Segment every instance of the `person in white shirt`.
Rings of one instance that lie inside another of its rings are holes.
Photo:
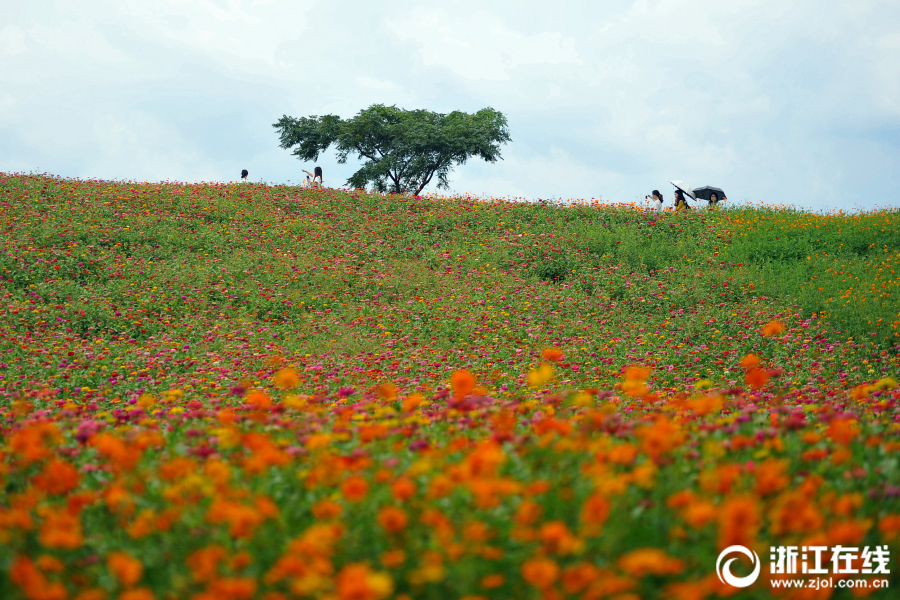
[[[661,212],[663,203],[662,194],[657,190],[653,190],[652,194],[644,197],[651,200],[652,205],[652,209],[656,212]]]
[[[247,169],[242,169],[241,174],[240,182],[244,183],[249,181],[248,178],[249,173]]]
[[[312,178],[309,185],[314,188],[318,188],[322,187],[322,168],[317,165],[312,173],[304,169],[302,169],[308,176]]]

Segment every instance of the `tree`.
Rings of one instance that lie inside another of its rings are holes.
[[[346,121],[334,115],[293,118],[286,115],[273,125],[280,135],[280,147],[287,149],[294,148],[292,153],[302,160],[313,161],[335,143],[339,163],[344,165],[349,155],[358,155],[364,165],[346,181],[352,187],[363,188],[370,184],[379,192],[410,193],[417,195],[437,176],[437,187],[448,189],[448,176],[456,164],[463,164],[471,157],[479,157],[488,162],[495,162],[501,158],[499,145],[510,141],[506,116],[488,107],[472,114],[455,111],[448,114],[441,114],[425,110],[407,110],[376,103]]]

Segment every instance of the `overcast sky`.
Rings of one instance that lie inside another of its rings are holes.
[[[40,171],[70,177],[149,180],[234,180],[245,167],[254,181],[299,181],[302,164],[279,146],[273,124],[279,117],[336,114],[346,118],[375,102],[445,112],[491,107],[507,114],[512,138],[498,164],[474,160],[453,172],[450,185],[457,192],[530,198],[601,198],[611,201],[637,200],[656,187],[671,201],[669,179],[723,187],[730,200],[794,204],[815,209],[900,206],[900,1],[769,0],[549,2],[405,2],[271,0],[60,0],[4,0],[0,12],[0,171]],[[341,187],[355,165],[337,165],[332,151],[320,158],[326,185]]]

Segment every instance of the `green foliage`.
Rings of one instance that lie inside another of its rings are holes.
[[[816,214],[789,209],[743,208],[725,212],[734,232],[728,235],[728,244],[722,253],[726,260],[743,264],[742,281],[753,284],[760,294],[795,301],[805,313],[822,315],[835,327],[850,336],[887,348],[896,346],[900,303],[897,271],[900,267],[900,211],[895,209],[853,214]]]
[[[446,115],[424,110],[408,110],[378,104],[361,111],[351,119],[343,120],[334,115],[293,118],[286,115],[273,124],[280,136],[280,146],[285,149],[294,148],[292,153],[302,160],[314,160],[332,145],[336,146],[338,162],[342,164],[353,154],[363,161],[363,166],[346,181],[353,188],[364,188],[370,185],[378,192],[407,193],[417,195],[437,176],[437,188],[448,188],[448,178],[455,165],[464,164],[470,157],[479,157],[488,162],[495,162],[501,158],[499,145],[510,141],[506,118],[503,114],[488,107],[472,114],[455,111]]]

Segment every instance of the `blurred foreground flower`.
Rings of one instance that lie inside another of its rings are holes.
[[[762,331],[762,335],[766,337],[772,337],[776,335],[780,334],[785,331],[785,327],[783,323],[779,321],[772,321],[763,327]]]

